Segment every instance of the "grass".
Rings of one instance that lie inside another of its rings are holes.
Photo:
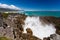
[[[7,18],[9,14],[7,13],[3,13],[2,16],[3,14],[3,18]]]
[[[11,40],[6,37],[0,37],[0,40]]]

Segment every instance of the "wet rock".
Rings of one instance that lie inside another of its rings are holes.
[[[45,38],[47,37],[43,38],[43,40],[50,40],[50,37]]]
[[[43,40],[47,40],[47,38],[43,38]]]
[[[56,33],[60,35],[60,30],[56,30]]]
[[[47,40],[50,40],[50,37],[48,37]]]

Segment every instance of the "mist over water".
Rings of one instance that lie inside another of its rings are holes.
[[[40,17],[29,17],[29,16],[25,19],[24,23],[25,21],[25,25],[23,25],[24,29],[24,33],[26,33],[26,29],[29,28],[32,30],[34,36],[39,37],[37,38],[43,39],[44,37],[48,37],[52,34],[55,34],[56,29],[55,29],[53,24],[48,24],[50,25],[47,24],[43,25],[39,18]]]

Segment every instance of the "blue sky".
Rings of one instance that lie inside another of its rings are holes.
[[[24,10],[36,10],[43,11],[46,10],[44,11],[49,10],[57,10],[58,11],[59,10],[60,12],[60,0],[0,0],[0,3],[11,5],[14,5],[23,9]]]

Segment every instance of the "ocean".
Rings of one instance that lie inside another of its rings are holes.
[[[34,15],[32,16],[49,16],[60,17],[60,11],[25,11],[25,14],[30,16]]]

